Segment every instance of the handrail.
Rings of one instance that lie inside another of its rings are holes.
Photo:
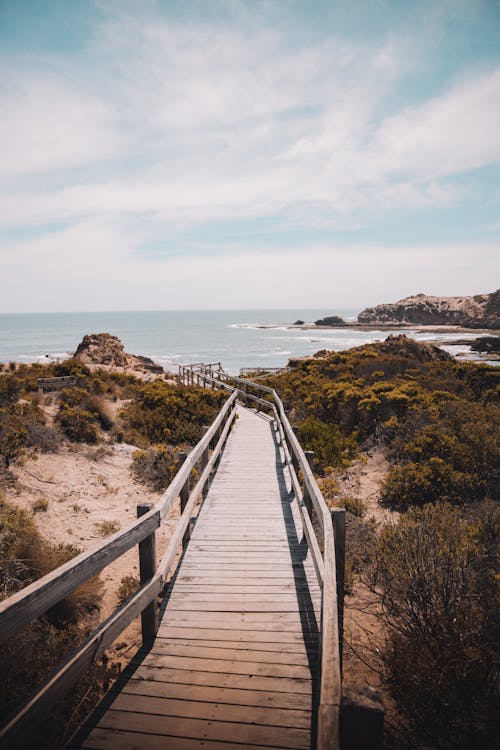
[[[274,389],[256,382],[223,373],[224,382],[202,372],[201,376],[202,384],[222,387],[232,382],[236,384],[235,389],[244,400],[250,399],[262,406],[270,408],[275,416],[278,431],[282,438],[285,460],[289,468],[293,486],[303,521],[305,534],[309,544],[316,572],[322,591],[320,658],[319,702],[317,717],[316,750],[336,750],[339,746],[339,721],[341,702],[341,678],[336,563],[334,531],[330,512],[315,479],[309,463],[288,419],[282,401]],[[322,528],[323,538],[323,555],[322,559],[307,508],[303,506],[306,497],[313,506]],[[272,396],[273,402],[260,398],[249,392],[249,387]],[[300,468],[304,487],[301,493],[297,475]],[[189,368],[180,366],[180,377],[187,376]]]
[[[157,529],[177,498],[181,496],[181,516],[162,558],[150,578],[141,582],[141,588],[90,635],[83,644],[65,659],[51,676],[0,732],[0,745],[4,748],[22,746],[23,735],[39,722],[62,694],[76,682],[79,676],[95,662],[135,617],[147,608],[161,591],[174,562],[178,549],[189,527],[193,510],[208,481],[215,464],[219,457],[236,414],[237,391],[226,387],[231,393],[208,430],[187,457],[158,503],[147,513],[90,551],[84,552],[0,603],[0,643],[18,630],[24,625],[42,614],[137,543],[154,536]],[[189,478],[197,462],[202,466],[201,474],[186,503],[182,508],[182,491],[189,486]],[[209,459],[209,449],[213,444],[213,452]],[[146,637],[143,625],[143,639]]]

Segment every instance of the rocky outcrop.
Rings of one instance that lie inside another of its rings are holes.
[[[485,336],[477,339],[471,344],[471,350],[476,352],[487,353],[492,353],[500,355],[500,337],[496,336]]]
[[[420,294],[403,299],[395,303],[383,304],[363,310],[358,316],[358,324],[380,325],[395,324],[424,325],[454,325],[473,328],[500,328],[500,289],[491,294],[478,295],[471,297],[438,297]]]
[[[315,326],[335,326],[346,325],[345,321],[339,316],[334,315],[332,316],[327,316],[321,319],[315,321]]]
[[[74,354],[74,358],[87,365],[93,364],[159,374],[163,373],[163,368],[155,363],[150,358],[125,352],[124,347],[119,338],[108,333],[86,334]]]

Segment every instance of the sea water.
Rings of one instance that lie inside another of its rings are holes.
[[[321,349],[339,351],[363,344],[383,340],[389,334],[387,330],[366,331],[350,328],[341,328],[310,330],[289,327],[298,319],[311,323],[327,315],[339,315],[348,322],[355,321],[359,310],[310,310],[278,310],[169,311],[15,314],[0,314],[0,362],[40,362],[66,358],[72,354],[85,334],[105,332],[118,336],[128,352],[150,357],[167,369],[175,372],[178,364],[198,362],[220,362],[229,372],[236,373],[244,367],[284,367],[289,358],[310,355]],[[451,341],[463,338],[464,334],[421,332],[405,329],[405,333],[419,340]],[[395,327],[391,333],[404,332]],[[461,352],[468,347],[459,346]]]

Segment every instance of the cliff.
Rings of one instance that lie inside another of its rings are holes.
[[[500,289],[493,293],[473,296],[455,297],[438,297],[420,294],[402,299],[395,303],[382,304],[371,308],[367,308],[358,315],[358,323],[374,325],[385,324],[436,325],[454,325],[473,328],[500,328]]]
[[[128,369],[159,374],[163,373],[163,368],[155,363],[150,358],[125,352],[124,347],[119,338],[108,333],[86,334],[74,354],[74,358],[87,365],[94,364]]]

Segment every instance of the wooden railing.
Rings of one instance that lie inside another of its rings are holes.
[[[54,391],[75,385],[77,381],[76,376],[67,376],[44,378],[38,378],[37,383],[38,389],[43,392]]]
[[[83,672],[99,659],[118,636],[137,616],[141,613],[143,641],[149,641],[155,636],[158,625],[158,608],[156,599],[163,589],[174,564],[180,547],[189,540],[191,519],[196,505],[203,493],[222,450],[235,416],[237,391],[224,385],[231,394],[216,418],[203,437],[185,459],[175,477],[156,506],[138,506],[138,519],[90,551],[83,553],[0,603],[0,643],[19,631],[23,626],[42,614],[135,545],[139,544],[141,588],[95,630],[80,647],[61,663],[36,693],[0,732],[0,748],[24,748],[24,739],[48,713],[62,695],[74,685]],[[181,515],[160,561],[156,563],[155,532],[179,498]],[[194,487],[190,489],[190,479],[195,467],[200,475]]]
[[[214,372],[210,366],[195,366],[193,370],[188,366],[179,367],[180,382],[192,383],[195,376],[198,384],[209,388],[230,386],[236,390],[240,399],[257,405],[258,409],[269,411],[274,417],[276,429],[290,474],[293,489],[300,511],[305,535],[308,542],[322,595],[320,631],[319,698],[317,712],[316,750],[336,750],[339,746],[339,722],[342,692],[341,683],[341,645],[343,618],[345,532],[345,509],[329,510],[314,477],[310,464],[312,454],[306,456],[288,419],[282,402],[275,390],[262,384],[229,375],[220,370]],[[320,526],[322,534],[321,547],[316,537],[313,524],[313,511]],[[252,391],[257,391],[262,395],[258,396]]]

